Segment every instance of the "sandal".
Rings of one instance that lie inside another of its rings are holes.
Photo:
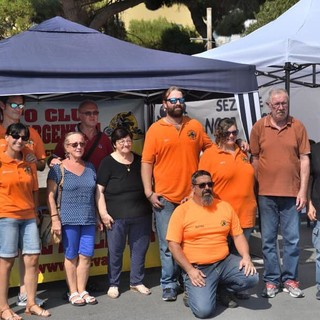
[[[44,309],[40,307],[36,304],[34,304],[30,306],[27,306],[25,310],[25,314],[30,315],[34,315],[42,317],[50,317],[51,315],[49,311]]]
[[[80,295],[81,298],[85,300],[86,304],[93,305],[97,304],[98,302],[95,297],[88,295],[90,294],[86,291],[83,291]],[[84,297],[87,296],[86,298]]]
[[[22,317],[18,316],[17,314],[13,312],[13,310],[8,307],[9,308],[6,308],[0,311],[0,319],[3,320],[22,320]],[[9,313],[9,317],[5,317],[2,315],[6,312]]]
[[[74,306],[84,306],[86,303],[82,297],[81,298],[79,294],[77,291],[75,292],[69,296],[69,302]]]
[[[142,284],[138,285],[134,285],[136,286],[130,285],[130,290],[136,292],[146,295],[150,295],[151,294],[151,290]]]

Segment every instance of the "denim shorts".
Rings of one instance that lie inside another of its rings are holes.
[[[87,257],[93,257],[94,253],[95,237],[95,233],[96,225],[62,225],[62,241],[64,250],[64,254],[66,258],[70,260],[76,258],[80,254]]]
[[[22,254],[40,254],[41,250],[40,244],[39,233],[38,228],[36,223],[36,219],[26,219],[0,218],[0,257],[5,258],[13,258],[17,256],[20,248]]]

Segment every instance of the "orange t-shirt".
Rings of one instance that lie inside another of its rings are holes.
[[[190,263],[201,264],[210,264],[225,259],[229,252],[228,242],[227,239],[228,235],[235,236],[239,235],[243,233],[237,216],[231,205],[224,201],[214,199],[213,203],[208,207],[199,205],[191,199],[186,202],[178,206],[174,211],[169,222],[166,239],[181,244],[183,252]]]
[[[5,154],[5,148],[1,147],[0,154],[0,204],[1,208],[0,213],[0,218],[28,219],[35,218],[35,207],[33,195],[33,192],[38,190],[38,185],[36,177],[36,165],[22,160],[18,162],[12,159]],[[31,152],[25,148],[23,152],[24,158],[27,152]]]
[[[232,154],[225,152],[216,145],[212,145],[210,148],[206,149],[200,159],[199,165],[199,169],[208,171],[211,175],[214,182],[214,194],[220,199],[230,203],[240,219],[241,228],[250,228],[254,226],[257,206],[254,191],[254,182],[255,184],[254,170],[245,151],[244,153],[237,145],[234,154]]]
[[[142,154],[142,162],[152,164],[153,166],[153,175],[155,186],[155,192],[160,194],[169,201],[176,203],[180,203],[182,199],[189,195],[191,183],[191,175],[197,170],[200,152],[206,149],[213,143],[205,132],[201,124],[197,120],[184,117],[181,129],[178,131],[173,125],[166,123],[163,118],[151,125],[146,134],[144,146]]]
[[[30,136],[29,140],[26,144],[25,146],[31,150],[38,160],[47,158],[46,157],[46,155],[44,145],[42,140],[40,136],[37,131],[33,128],[31,127],[27,127],[29,128]],[[6,129],[1,125],[0,126],[0,137],[1,139],[5,138]]]
[[[250,146],[252,155],[259,157],[257,177],[259,185],[259,195],[270,196],[296,197],[300,188],[300,154],[310,154],[310,146],[307,132],[303,124],[298,120],[290,116],[286,126],[280,130],[273,126],[271,122],[271,116],[269,115],[255,123],[251,131],[250,138]]]

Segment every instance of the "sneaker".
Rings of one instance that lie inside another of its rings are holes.
[[[267,282],[265,285],[265,287],[261,295],[263,297],[270,298],[274,298],[279,291],[279,286],[276,285],[272,283]]]
[[[163,288],[162,299],[164,301],[176,301],[177,297],[177,294],[175,289],[171,288],[165,288],[164,290]]]
[[[316,299],[319,300],[320,300],[320,290],[318,290],[316,294]]]
[[[115,299],[119,297],[119,291],[118,287],[114,286],[110,286],[108,290],[107,294],[110,298]]]
[[[234,297],[232,293],[225,290],[221,290],[219,293],[219,297],[218,298],[222,305],[223,305],[228,308],[236,308],[238,307],[238,303],[234,300]]]
[[[283,291],[289,293],[291,297],[297,298],[304,297],[304,293],[303,292],[299,287],[299,282],[294,280],[288,279],[290,280],[285,281]]]
[[[17,299],[16,305],[18,306],[25,307],[27,306],[27,294],[18,294]],[[41,299],[38,297],[35,298],[35,303],[39,306],[41,307],[45,302],[45,300]]]

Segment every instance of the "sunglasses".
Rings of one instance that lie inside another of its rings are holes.
[[[8,105],[13,109],[18,109],[16,108],[22,109],[26,106],[23,104],[11,103],[7,102]]]
[[[193,185],[200,187],[198,188],[203,189],[207,186],[210,188],[211,188],[215,185],[214,184],[213,182],[206,182],[208,183],[203,183],[195,184]]]
[[[176,104],[178,101],[181,105],[182,104],[185,102],[185,98],[170,98],[165,100],[168,101],[172,104]]]
[[[26,142],[27,141],[30,139],[26,136],[21,136],[18,134],[9,134],[13,139],[18,140],[21,138],[21,140]]]
[[[86,116],[95,116],[99,115],[99,111],[88,111],[84,112],[81,112],[81,114],[84,114]]]
[[[231,135],[231,134],[235,136],[237,136],[239,132],[239,130],[235,130],[233,131],[227,131],[222,134],[226,137],[227,137]]]
[[[82,149],[85,145],[85,143],[83,142],[76,142],[74,143],[69,143],[68,146],[70,146],[74,148],[77,148],[79,145]]]

